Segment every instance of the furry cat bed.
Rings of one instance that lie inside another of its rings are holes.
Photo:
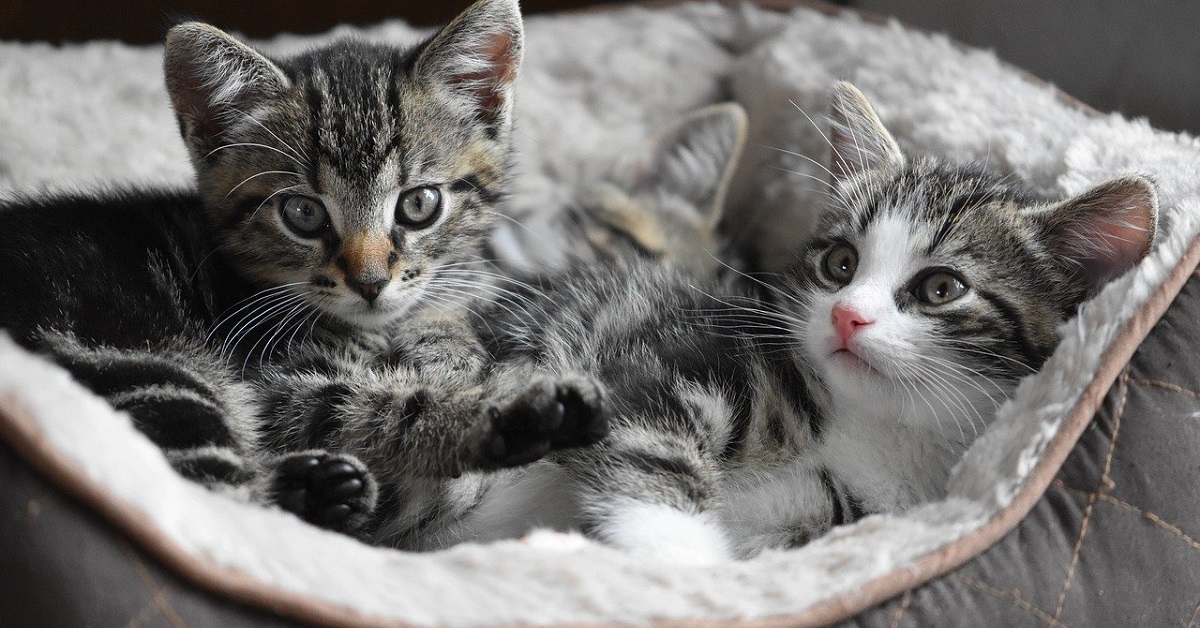
[[[1200,141],[1151,129],[1145,122],[1091,112],[985,53],[891,23],[803,6],[765,7],[703,3],[529,18],[517,109],[519,168],[516,218],[536,231],[544,207],[562,206],[576,183],[686,110],[731,97],[747,106],[753,129],[730,202],[742,238],[758,244],[769,267],[796,246],[822,200],[818,166],[777,148],[823,160],[827,150],[818,132],[834,79],[850,79],[864,90],[906,151],[980,160],[1062,196],[1118,173],[1137,171],[1158,180],[1165,226],[1160,243],[1143,263],[1103,291],[1063,328],[1064,342],[1040,373],[1027,379],[954,471],[946,499],[898,516],[871,516],[796,551],[778,551],[710,569],[651,564],[575,536],[540,531],[524,539],[418,555],[376,548],[307,526],[289,515],[234,502],[178,478],[148,439],[60,370],[0,339],[0,349],[0,617],[17,625],[273,625],[301,621],[362,625],[510,625],[579,624],[809,625],[841,621],[871,625],[986,624],[1155,625],[1196,621],[1200,553],[1200,360],[1193,345],[1200,336],[1200,244]],[[60,48],[0,43],[0,189],[11,192],[136,182],[184,184],[190,173],[160,82],[160,48],[98,43]],[[397,21],[361,31],[367,37],[410,42],[421,34]],[[267,43],[269,50],[295,49],[318,39],[286,36]]]

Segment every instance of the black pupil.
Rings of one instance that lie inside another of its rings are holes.
[[[404,203],[406,216],[409,220],[416,221],[420,221],[424,220],[430,216],[433,208],[431,207],[435,201],[433,197],[434,193],[430,190],[426,189],[421,189],[409,194]]]
[[[289,201],[285,209],[287,221],[298,231],[306,235],[317,231],[324,227],[326,218],[323,207],[318,203],[309,199],[297,197]]]
[[[934,292],[935,296],[940,299],[946,297],[950,293],[950,289],[949,282],[944,279],[937,283],[935,287]]]
[[[850,255],[844,254],[841,256],[841,260],[838,267],[840,271],[844,274],[849,272],[851,268],[851,260]]]

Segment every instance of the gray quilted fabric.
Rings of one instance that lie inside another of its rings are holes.
[[[959,569],[844,623],[846,627],[956,626],[1191,627],[1200,619],[1200,326],[1200,274],[1196,272],[1138,350],[1046,494],[1019,526],[999,543]]]

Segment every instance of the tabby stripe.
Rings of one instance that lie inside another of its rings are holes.
[[[319,122],[323,105],[324,97],[318,88],[309,83],[304,92],[305,99],[310,111],[308,130],[310,145],[315,152],[321,152],[320,129]],[[315,168],[308,168],[306,174],[310,188],[318,195],[323,193]]]
[[[842,525],[854,523],[867,515],[859,501],[850,494],[844,485],[832,478],[827,468],[822,468],[819,474],[820,481],[826,486],[833,510],[831,521],[832,525]]]
[[[304,419],[304,442],[298,446],[302,449],[317,449],[329,446],[332,441],[332,437],[340,431],[343,425],[341,407],[352,394],[350,386],[335,381],[309,393],[312,402],[306,405],[308,410]]]
[[[58,363],[69,370],[73,376],[99,396],[110,396],[141,388],[166,387],[186,390],[213,405],[219,405],[218,392],[201,379],[181,370],[179,366],[167,360],[128,356],[114,352],[102,356],[93,354],[77,355],[56,354]]]
[[[927,248],[925,252],[927,256],[932,254],[941,247],[953,228],[958,225],[966,211],[976,209],[991,199],[993,195],[983,190],[977,190],[958,198],[951,204],[947,213]]]
[[[490,205],[494,205],[501,200],[502,195],[483,183],[476,174],[469,174],[451,183],[450,187],[451,191],[460,194],[468,193],[473,191],[477,193],[482,201],[486,204]]]
[[[191,454],[181,459],[171,459],[172,467],[181,475],[188,479],[208,485],[214,483],[222,483],[232,485],[242,485],[252,480],[255,476],[240,465],[229,459],[229,457],[216,454]]]
[[[1019,308],[997,293],[979,289],[978,292],[982,298],[998,310],[1014,327],[1016,334],[1015,340],[1018,350],[1025,362],[1033,368],[1039,367],[1046,357],[1041,349],[1029,339],[1026,332],[1027,326]]]
[[[770,365],[774,367],[772,371],[782,384],[780,390],[790,391],[789,402],[793,404],[793,410],[798,403],[799,413],[807,420],[813,437],[819,439],[823,431],[825,417],[821,406],[817,401],[809,380],[797,367],[789,357],[780,356],[778,352],[766,352]]]
[[[878,200],[873,198],[864,206],[858,215],[855,230],[857,234],[865,234],[869,225],[873,222],[879,211]]]
[[[135,426],[160,447],[172,449],[194,448],[210,445],[231,447],[237,444],[226,422],[225,412],[219,406],[187,389],[157,385],[140,388],[110,397],[109,401],[115,409],[127,411],[132,417]]]
[[[703,477],[687,462],[679,459],[669,458],[646,452],[624,451],[611,451],[611,463],[624,464],[648,475],[665,475],[680,479],[679,485],[685,491],[687,499],[696,502],[700,502],[706,499],[708,492],[704,487]]]

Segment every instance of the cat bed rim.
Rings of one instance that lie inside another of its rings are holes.
[[[1192,241],[1176,265],[1148,299],[1137,310],[1104,353],[1099,368],[1011,502],[992,515],[982,526],[907,565],[795,614],[747,620],[659,620],[651,625],[753,627],[818,626],[845,619],[953,570],[971,560],[1014,529],[1044,494],[1130,358],[1200,264],[1200,236]],[[0,437],[16,454],[52,484],[99,514],[116,531],[156,558],[172,572],[202,588],[300,621],[335,625],[410,626],[406,622],[371,615],[347,607],[311,598],[265,582],[236,569],[222,566],[188,552],[155,525],[149,517],[102,486],[76,462],[54,448],[18,399],[10,395],[0,395]]]

